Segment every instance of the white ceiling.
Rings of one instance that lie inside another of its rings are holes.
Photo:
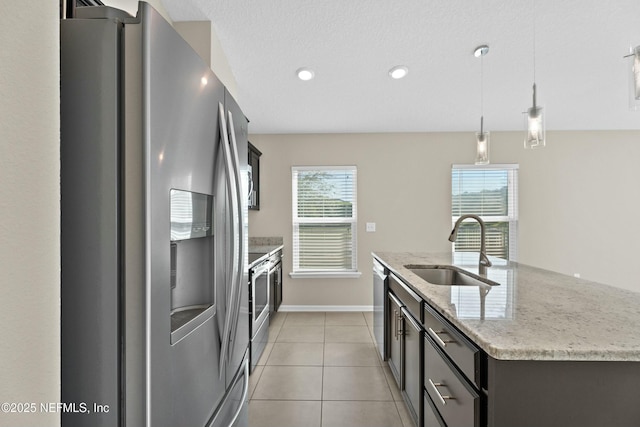
[[[426,131],[471,131],[478,130],[481,112],[481,61],[471,54],[476,46],[488,43],[491,52],[484,58],[484,107],[485,129],[490,131],[519,130],[523,128],[523,113],[532,103],[534,43],[532,13],[534,5],[531,0],[186,0],[162,0],[173,20],[211,20],[237,81],[242,108],[251,121],[251,133],[419,132]],[[640,129],[640,113],[629,110],[629,61],[623,58],[631,46],[640,45],[640,0],[537,0],[535,4],[535,49],[538,103],[545,107],[547,130]],[[396,81],[388,77],[388,70],[399,63],[409,68],[408,77]],[[309,83],[298,80],[294,72],[301,67],[311,67],[317,74]]]

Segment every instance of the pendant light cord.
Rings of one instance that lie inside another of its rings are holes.
[[[532,18],[533,24],[533,78],[534,84],[535,86],[536,78],[536,1],[532,0],[533,10],[533,14]]]
[[[483,66],[484,56],[485,55],[481,56],[481,116],[483,116],[484,98],[484,79]]]
[[[483,64],[485,53],[482,53],[480,57],[481,67],[481,103],[480,108],[481,106],[481,127],[480,131],[482,135],[484,133],[483,128],[483,122],[484,100],[484,76],[483,74],[484,68]],[[484,1],[480,0],[480,5],[481,13],[484,17]]]
[[[480,56],[481,62],[481,106],[480,104],[481,110],[481,125],[480,134],[484,133],[483,130],[483,119],[484,95],[483,80],[484,82],[483,73],[483,68],[484,55]]]

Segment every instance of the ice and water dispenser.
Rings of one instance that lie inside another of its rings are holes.
[[[215,295],[214,276],[214,237],[213,196],[204,194],[172,189],[170,193],[171,237],[170,248],[171,282],[171,344],[176,343],[208,319],[214,314]]]

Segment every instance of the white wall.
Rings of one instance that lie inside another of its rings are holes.
[[[19,2],[1,1],[0,6],[0,175],[0,301],[0,402],[60,402],[60,335],[59,184],[59,8],[55,1]],[[59,415],[39,413],[31,415],[0,413],[0,426],[59,426]]]
[[[368,305],[372,304],[370,251],[428,251],[449,250],[450,214],[450,164],[473,162],[475,153],[474,135],[470,133],[416,133],[411,134],[253,135],[250,140],[261,152],[261,211],[250,211],[250,236],[283,236],[287,254],[284,267],[287,274],[292,270],[291,193],[291,165],[331,165],[354,164],[358,166],[358,264],[363,276],[359,279],[292,279],[285,275],[284,305]],[[520,163],[520,230],[519,258],[521,262],[569,274],[580,273],[585,278],[640,292],[640,279],[628,280],[635,277],[634,261],[640,247],[640,221],[623,221],[619,212],[639,212],[640,208],[637,185],[640,181],[640,131],[618,132],[548,132],[548,148],[535,151],[523,149],[521,132],[492,133],[491,163]],[[365,233],[365,222],[376,222],[376,233]]]
[[[161,0],[146,0],[149,4],[157,10],[167,21],[171,23],[182,36],[200,55],[215,73],[236,100],[238,100],[238,91],[236,82],[226,56],[215,31],[212,27],[210,22],[204,21],[173,22]],[[138,0],[103,0],[103,4],[127,11],[131,15],[135,16],[137,11]]]

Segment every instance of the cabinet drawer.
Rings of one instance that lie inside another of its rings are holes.
[[[422,300],[418,295],[401,282],[402,281],[394,275],[390,273],[388,280],[388,286],[411,314],[416,319],[421,320]]]
[[[439,413],[434,403],[431,399],[426,391],[424,393],[424,414],[423,427],[447,427]]]
[[[468,427],[480,425],[480,396],[467,382],[455,368],[442,352],[429,338],[425,338],[424,379],[424,387],[444,421],[448,427]]]
[[[429,305],[425,303],[424,314],[424,324],[427,335],[429,335],[442,351],[447,354],[470,381],[475,383],[478,388],[482,388],[481,375],[481,362],[482,354],[479,348],[472,343],[445,320],[440,317]]]

